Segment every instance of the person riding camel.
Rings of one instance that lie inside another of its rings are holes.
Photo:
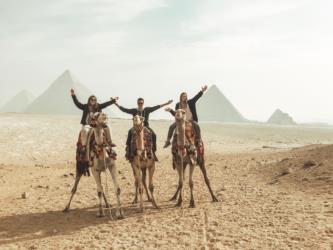
[[[186,118],[187,120],[192,122],[193,128],[195,132],[196,136],[196,146],[199,146],[201,142],[201,133],[200,128],[198,124],[198,117],[196,109],[196,103],[203,94],[207,89],[207,85],[203,86],[200,92],[191,99],[187,100],[187,93],[185,92],[181,93],[180,98],[180,102],[176,103],[175,110],[181,109],[185,110],[186,114]],[[165,143],[164,148],[166,148],[171,145],[171,140],[174,132],[176,128],[176,123],[173,123],[169,128],[167,139]],[[166,108],[165,110],[169,112],[174,116],[175,115],[175,111],[170,108]]]
[[[159,161],[158,160],[156,156],[156,148],[157,150],[156,143],[156,135],[154,131],[149,126],[149,114],[167,105],[171,104],[173,100],[169,100],[169,101],[163,104],[151,107],[144,107],[144,99],[140,97],[140,98],[137,99],[137,108],[128,109],[121,106],[116,102],[115,104],[120,110],[124,112],[132,115],[133,117],[137,115],[144,117],[144,125],[152,134],[153,145],[153,149],[154,157],[155,161]],[[128,130],[128,135],[126,143],[127,147],[126,148],[126,158],[130,160],[130,156],[129,151],[132,138],[132,129]]]
[[[118,99],[118,97],[113,98],[112,97],[110,101],[99,104],[97,100],[96,96],[92,95],[88,98],[88,102],[85,104],[81,104],[83,103],[79,102],[75,93],[74,89],[71,89],[70,91],[73,101],[77,108],[81,109],[83,111],[81,121],[82,126],[80,136],[81,134],[81,143],[84,148],[87,144],[88,133],[92,122],[92,118],[94,113],[96,112],[100,112],[105,108],[115,103]],[[105,130],[108,144],[112,147],[115,147],[116,145],[112,143],[110,128],[107,126],[103,129]]]

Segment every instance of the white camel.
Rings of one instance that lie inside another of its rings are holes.
[[[123,218],[123,213],[121,208],[120,195],[121,191],[118,183],[117,172],[115,161],[115,157],[111,154],[113,153],[109,140],[108,141],[109,132],[107,128],[107,123],[108,119],[106,114],[101,112],[93,114],[93,120],[95,121],[95,125],[91,128],[88,134],[87,141],[86,152],[92,174],[94,177],[97,187],[97,192],[99,200],[99,210],[96,217],[104,217],[105,215],[102,204],[102,198],[104,198],[105,203],[106,207],[110,207],[106,197],[103,189],[101,177],[101,173],[108,169],[111,174],[113,181],[117,199],[117,207],[118,217]],[[77,169],[75,182],[70,199],[64,211],[64,212],[68,212],[70,207],[71,202],[77,189],[78,184],[82,175]]]

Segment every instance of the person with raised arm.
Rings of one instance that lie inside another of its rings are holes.
[[[133,117],[137,115],[144,117],[144,125],[150,130],[152,134],[153,144],[153,149],[155,161],[159,161],[158,160],[156,156],[156,148],[157,150],[156,142],[157,138],[155,133],[149,125],[149,115],[153,112],[167,105],[171,104],[173,100],[169,100],[168,102],[158,105],[151,107],[144,107],[144,99],[140,97],[140,98],[137,99],[137,107],[135,108],[129,109],[119,105],[117,102],[115,104],[120,110],[124,112],[132,115]],[[132,139],[132,135],[131,131],[132,129],[128,130],[128,135],[126,143],[127,147],[126,152],[126,158],[129,159],[130,157],[129,152],[130,144]]]
[[[187,94],[186,92],[182,92],[180,96],[180,101],[176,104],[175,109],[175,110],[182,109],[186,112],[186,118],[187,120],[192,122],[196,135],[196,146],[198,146],[201,142],[201,133],[200,128],[198,124],[198,117],[196,109],[196,102],[201,98],[208,87],[206,85],[201,88],[201,91],[192,98],[188,100]],[[166,148],[171,145],[171,141],[174,131],[176,127],[176,123],[173,123],[169,128],[167,139],[165,143],[164,148]],[[175,112],[175,111],[170,108],[166,108],[165,110],[169,112],[174,116]]]

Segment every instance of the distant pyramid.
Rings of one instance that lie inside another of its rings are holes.
[[[205,93],[203,97],[199,99],[197,106],[198,115],[199,117],[199,121],[211,121],[234,122],[245,122],[246,120],[240,113],[233,105],[223,94],[215,84],[208,89],[207,93]]]
[[[81,111],[74,104],[70,95],[70,89],[73,88],[80,102],[86,103],[88,98],[92,92],[83,85],[71,74],[69,70],[66,70],[63,74],[54,81],[48,89],[32,102],[26,110],[26,112],[30,113],[49,114],[79,114]]]
[[[291,116],[289,116],[289,114],[283,112],[279,109],[277,109],[271,116],[267,122],[267,123],[281,125],[294,125],[296,124]]]
[[[23,90],[9,100],[5,105],[1,107],[0,112],[10,112],[23,113],[30,104],[31,104],[35,97],[32,93],[26,90]]]

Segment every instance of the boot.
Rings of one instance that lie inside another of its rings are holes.
[[[125,158],[128,160],[130,160],[129,148],[127,146],[126,148],[125,151],[126,149]]]

